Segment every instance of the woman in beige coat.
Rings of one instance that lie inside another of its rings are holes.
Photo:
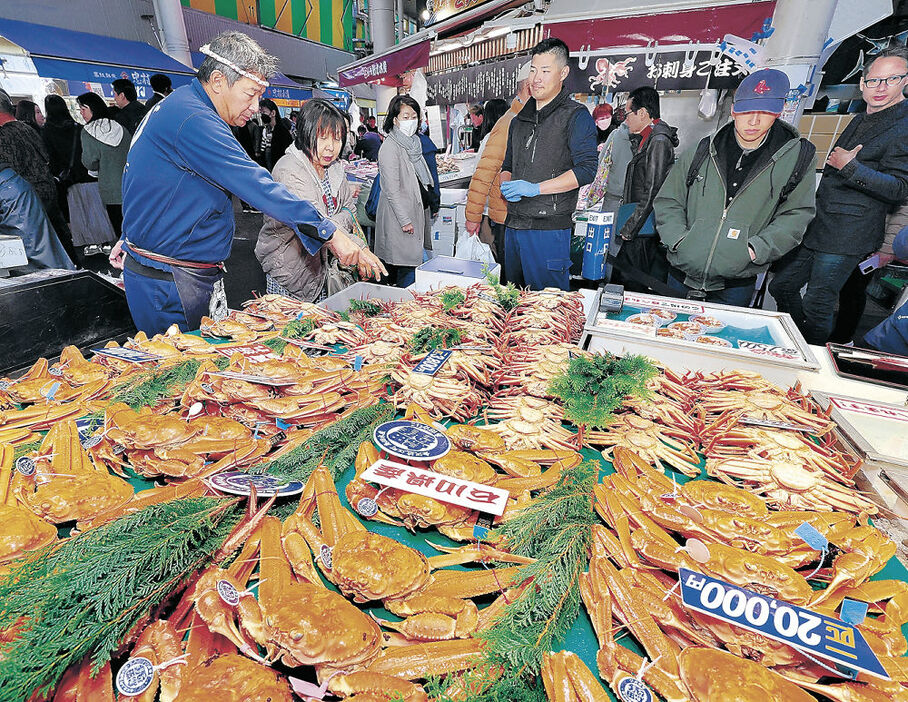
[[[295,195],[310,202],[315,208],[345,232],[359,231],[355,224],[355,200],[353,186],[347,181],[343,166],[339,159],[346,137],[346,123],[341,112],[328,101],[317,99],[307,102],[301,110],[297,123],[297,134],[294,142],[275,165],[272,175],[276,181],[283,184]],[[329,253],[326,246],[313,256],[305,251],[296,233],[281,222],[266,216],[254,251],[266,275],[267,292],[286,295],[314,303],[328,294],[328,274],[334,264],[329,265]]]
[[[421,191],[433,188],[433,181],[422,152],[422,146],[416,131],[420,118],[420,105],[407,94],[393,97],[383,126],[387,136],[379,150],[378,161],[381,191],[376,218],[375,239],[375,254],[385,263],[390,275],[390,283],[399,287],[406,287],[414,282],[415,268],[423,262],[423,249],[431,249],[430,213]]]

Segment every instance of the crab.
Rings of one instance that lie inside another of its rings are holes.
[[[577,448],[577,435],[564,428],[561,423],[548,416],[544,410],[528,406],[520,406],[513,415],[495,424],[486,427],[502,436],[508,449],[539,449],[543,448],[573,450]]]
[[[879,511],[876,504],[853,489],[829,479],[822,470],[815,469],[803,463],[785,459],[769,460],[755,456],[733,458],[707,459],[706,470],[709,475],[729,484],[735,484],[735,480],[740,480],[751,485],[771,503],[783,509],[840,510],[855,513],[875,514]]]
[[[36,516],[28,510],[16,504],[15,496],[9,491],[12,478],[14,450],[9,444],[0,444],[0,564],[15,560],[27,552],[37,550],[54,542],[57,538],[57,528]]]
[[[106,469],[96,467],[82,447],[75,421],[63,420],[54,425],[47,434],[35,459],[35,472],[29,477],[17,471],[13,479],[13,491],[17,499],[37,516],[54,524],[88,518],[105,510],[123,505],[133,496],[133,489],[129,483],[108,473]]]
[[[670,437],[659,424],[633,414],[619,415],[606,431],[588,431],[584,433],[584,442],[592,446],[609,446],[602,453],[604,458],[611,461],[614,447],[623,446],[633,451],[646,461],[657,464],[660,460],[689,477],[697,477],[700,473],[700,458],[689,442]]]
[[[482,403],[482,396],[471,384],[455,378],[414,372],[398,367],[391,374],[392,380],[400,385],[394,395],[395,406],[400,407],[414,402],[426,410],[435,418],[449,417],[461,421],[465,420],[473,416]]]
[[[826,415],[816,413],[778,393],[762,390],[710,390],[700,397],[700,405],[708,414],[721,416],[728,412],[737,417],[744,417],[793,423],[804,427],[812,433],[822,435],[833,429],[833,424]]]

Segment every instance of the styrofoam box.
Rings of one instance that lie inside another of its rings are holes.
[[[365,300],[375,298],[392,302],[412,300],[414,295],[406,289],[366,282],[357,282],[341,291],[332,295],[318,303],[320,307],[337,312],[345,310],[349,307],[351,300]]]
[[[446,241],[433,241],[433,252],[437,258],[438,256],[447,257],[453,257],[455,251],[454,240]]]
[[[440,200],[442,206],[451,206],[465,203],[468,190],[466,189],[442,188],[440,192]]]
[[[467,287],[485,278],[484,266],[481,262],[458,259],[448,256],[440,255],[416,268],[415,282],[425,289],[432,289],[452,285]],[[500,275],[500,265],[496,264],[487,270],[494,275]]]
[[[10,268],[28,265],[28,260],[22,239],[14,236],[0,236],[0,268]]]

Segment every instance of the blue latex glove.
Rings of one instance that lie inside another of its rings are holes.
[[[520,200],[524,197],[534,197],[540,195],[540,189],[539,184],[533,183],[523,180],[513,180],[501,184],[501,192],[505,199],[510,202],[515,202]]]

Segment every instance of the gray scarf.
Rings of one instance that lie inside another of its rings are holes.
[[[397,143],[406,151],[418,177],[425,188],[432,188],[434,184],[426,162],[423,156],[421,142],[418,135],[409,137],[402,133],[396,125],[388,136]]]

